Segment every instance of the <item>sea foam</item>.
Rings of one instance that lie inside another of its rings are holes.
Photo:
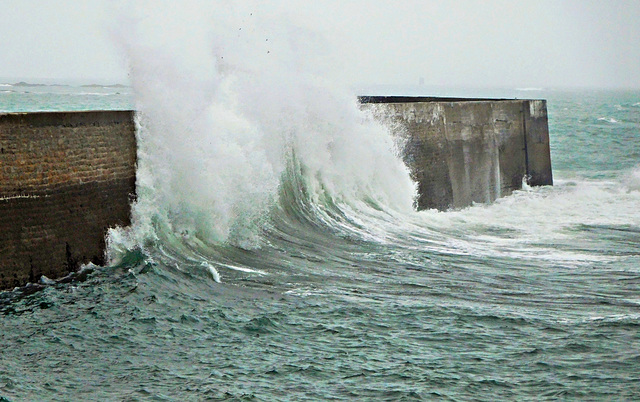
[[[295,18],[298,6],[248,2],[230,5],[226,2],[187,2],[178,7],[152,2],[134,2],[117,11],[120,23],[113,33],[128,58],[138,114],[139,161],[138,176],[139,199],[134,208],[134,225],[143,236],[150,236],[160,222],[171,231],[210,242],[228,242],[248,249],[260,245],[260,232],[274,203],[290,159],[295,158],[299,163],[309,197],[316,201],[324,194],[339,203],[352,203],[368,197],[391,209],[410,211],[415,189],[388,130],[360,111],[355,95],[341,79],[340,55],[332,54],[323,33],[306,26]]]

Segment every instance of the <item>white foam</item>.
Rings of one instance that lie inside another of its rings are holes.
[[[219,264],[222,266],[229,269],[238,271],[242,272],[259,274],[260,275],[267,275],[267,273],[263,271],[255,269],[253,269],[245,267],[241,267],[236,265],[226,264]]]
[[[614,118],[608,117],[601,117],[597,119],[599,121],[603,121],[614,124],[620,122]]]
[[[49,278],[44,275],[43,274],[40,278],[39,283],[45,285],[55,285],[56,283],[55,281]]]
[[[637,210],[640,203],[640,167],[631,174],[617,181],[597,181],[575,180],[571,183],[556,179],[555,187],[542,187],[526,188],[507,197],[499,199],[492,205],[478,205],[460,210],[446,212],[424,211],[417,213],[411,218],[396,221],[395,229],[391,224],[388,228],[396,237],[398,242],[411,233],[411,241],[405,246],[423,250],[431,250],[456,255],[471,255],[492,258],[499,256],[554,262],[571,266],[588,265],[598,262],[614,261],[622,257],[593,250],[574,249],[570,246],[556,248],[556,244],[573,244],[576,240],[576,231],[585,226],[597,226],[608,227],[625,226],[640,227],[640,215]]]
[[[131,80],[139,113],[139,136],[138,202],[134,209],[134,223],[143,236],[151,236],[152,220],[162,220],[176,232],[186,231],[208,242],[229,242],[248,249],[260,245],[260,228],[267,212],[275,199],[289,157],[294,154],[303,166],[311,197],[318,199],[327,192],[337,201],[348,203],[368,196],[394,208],[409,211],[415,189],[405,166],[394,153],[394,143],[387,130],[359,110],[355,95],[341,79],[340,55],[330,53],[331,46],[325,47],[323,33],[312,30],[297,19],[297,13],[304,5],[279,5],[250,2],[231,5],[225,2],[187,2],[178,8],[152,2],[127,2],[121,12],[122,24],[116,34],[129,60]]]
[[[19,195],[3,197],[0,197],[0,201],[3,201],[15,199],[29,199],[46,198],[50,196],[48,195],[40,195],[26,194],[22,194],[24,195]]]
[[[90,92],[78,92],[76,93],[72,93],[69,95],[88,96],[104,96],[117,95],[117,93],[113,92],[114,93],[110,93]]]
[[[220,283],[221,279],[220,275],[216,269],[210,264],[206,262],[203,262],[203,266],[211,277],[216,283]]]
[[[639,166],[632,170],[624,177],[623,182],[628,191],[640,192],[640,166]]]

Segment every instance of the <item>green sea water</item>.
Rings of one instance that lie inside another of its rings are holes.
[[[168,219],[137,209],[138,223],[153,226],[153,236],[132,242],[130,232],[113,232],[110,241],[111,263],[104,267],[91,266],[69,283],[46,284],[38,291],[18,290],[0,293],[0,400],[462,400],[634,400],[640,397],[640,91],[491,90],[482,95],[548,99],[554,187],[525,188],[490,205],[477,205],[457,211],[398,213],[374,202],[365,205],[330,195],[314,197],[313,178],[293,162],[282,176],[276,199],[259,227],[259,247],[240,247],[231,241],[217,242],[190,229],[206,219],[201,209],[184,208]],[[131,88],[38,87],[21,88],[0,86],[0,111],[128,109],[135,107]],[[449,90],[448,96],[479,96],[473,91]],[[187,175],[183,192],[199,197]],[[153,160],[153,148],[146,148],[140,161]]]
[[[9,112],[54,111],[87,110],[130,110],[133,104],[132,91],[130,87],[116,84],[111,86],[92,84],[77,85],[61,84],[33,84],[22,82],[16,83],[15,80],[0,79],[0,113]]]

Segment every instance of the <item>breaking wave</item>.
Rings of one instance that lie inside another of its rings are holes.
[[[317,33],[292,23],[285,14],[273,13],[268,6],[235,6],[220,15],[207,14],[210,7],[181,8],[179,17],[157,6],[154,13],[143,18],[134,12],[120,28],[119,38],[130,64],[130,76],[136,99],[139,152],[138,181],[138,200],[134,207],[134,226],[126,235],[111,234],[111,245],[127,239],[127,248],[170,236],[170,243],[228,244],[247,249],[259,247],[266,241],[264,235],[279,220],[300,219],[340,226],[346,211],[367,210],[411,211],[416,188],[398,154],[398,144],[387,129],[360,110],[356,96],[339,81],[339,67],[318,68]],[[194,21],[187,28],[182,24],[185,20]]]
[[[614,118],[608,117],[600,117],[596,120],[612,124],[619,123],[619,121]]]
[[[582,178],[558,180],[555,187],[527,188],[491,205],[477,205],[456,212],[412,211],[416,188],[398,154],[403,144],[390,131],[360,109],[355,95],[340,78],[340,66],[328,65],[322,33],[294,23],[285,10],[258,4],[226,6],[211,13],[212,7],[184,7],[169,13],[161,7],[137,7],[132,4],[116,34],[129,61],[131,81],[136,100],[139,154],[138,199],[133,208],[133,227],[111,231],[109,238],[109,259],[115,265],[132,250],[140,249],[167,265],[221,282],[227,275],[240,272],[261,276],[271,271],[267,268],[295,265],[295,257],[310,261],[334,260],[357,264],[358,258],[351,254],[354,242],[392,245],[402,263],[410,264],[411,255],[427,251],[457,257],[524,259],[528,261],[551,261],[570,266],[615,259],[596,247],[580,243],[592,228],[639,228],[637,177],[596,181]],[[241,251],[259,250],[252,258]]]

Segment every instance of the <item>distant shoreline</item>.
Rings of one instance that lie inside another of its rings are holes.
[[[4,83],[0,84],[0,86],[25,87],[69,87],[92,88],[128,88],[131,86],[120,84],[110,84],[106,85],[96,84],[86,84],[80,85],[60,84],[56,83],[50,84],[30,83],[23,81],[13,83]]]

